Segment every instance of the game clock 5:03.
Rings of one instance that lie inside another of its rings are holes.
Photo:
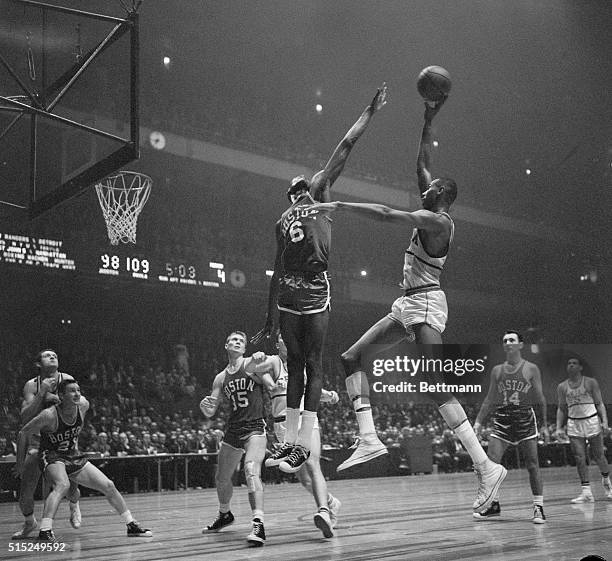
[[[142,256],[122,255],[104,253],[99,256],[98,273],[102,275],[107,275],[176,284],[198,286],[219,287],[225,284],[226,280],[225,265],[217,262],[197,263],[180,260],[152,260]]]

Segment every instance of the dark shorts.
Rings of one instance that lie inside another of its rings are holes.
[[[65,465],[66,472],[69,476],[78,472],[83,469],[88,462],[87,456],[81,454],[69,455],[50,450],[39,451],[39,465],[43,474],[48,466],[54,463],[60,462]]]
[[[278,309],[287,312],[298,315],[320,313],[330,308],[330,286],[326,271],[318,273],[283,273],[279,280]]]
[[[266,435],[265,429],[266,425],[264,419],[256,419],[258,420],[249,421],[238,427],[229,427],[223,438],[223,443],[224,443],[236,449],[245,449],[246,442],[253,436],[260,435]]]
[[[504,407],[497,410],[494,416],[494,427],[491,436],[499,439],[507,443],[515,445],[522,441],[537,438],[538,434],[536,416],[532,408],[510,408]]]

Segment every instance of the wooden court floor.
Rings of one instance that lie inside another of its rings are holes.
[[[580,492],[574,467],[544,469],[546,525],[534,525],[531,521],[531,497],[526,470],[511,470],[503,486],[501,498],[502,514],[500,518],[478,522],[472,518],[471,508],[476,486],[476,476],[471,473],[426,475],[330,481],[330,490],[343,502],[335,538],[325,539],[313,525],[314,503],[299,484],[266,485],[265,523],[267,542],[264,548],[248,548],[245,539],[250,529],[250,514],[245,488],[235,488],[232,509],[237,522],[217,534],[203,535],[200,530],[216,516],[217,501],[214,489],[125,495],[128,505],[139,521],[154,531],[154,538],[127,539],[123,523],[102,497],[82,498],[83,525],[79,531],[69,526],[67,503],[62,504],[55,523],[56,535],[68,545],[64,553],[9,552],[9,544],[21,544],[22,549],[37,540],[13,542],[9,537],[20,525],[22,520],[16,503],[0,503],[0,559],[61,559],[101,561],[152,560],[194,560],[209,561],[244,560],[318,560],[491,561],[541,560],[560,561],[578,560],[589,554],[597,554],[612,561],[612,501],[605,501],[596,468],[592,467],[591,480],[596,500],[595,504],[573,505],[569,501]]]

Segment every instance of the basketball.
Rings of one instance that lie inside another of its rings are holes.
[[[421,71],[417,80],[417,89],[420,95],[427,101],[436,102],[442,100],[445,96],[449,94],[452,85],[450,75],[447,70],[439,66],[428,66]]]

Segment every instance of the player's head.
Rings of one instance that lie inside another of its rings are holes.
[[[239,353],[240,354],[244,354],[246,351],[247,337],[245,332],[239,331],[232,331],[227,337],[225,347],[226,351],[230,352],[230,351]]]
[[[35,364],[38,368],[43,370],[52,372],[58,368],[58,358],[57,354],[54,350],[50,349],[42,349],[37,355],[35,360]]]
[[[75,380],[64,379],[58,384],[57,389],[57,394],[59,398],[63,401],[67,399],[75,401],[79,401],[81,395],[80,391],[80,387],[77,381]]]
[[[502,338],[502,343],[505,351],[508,352],[522,349],[523,345],[523,337],[521,333],[515,330],[507,330],[504,334]]]
[[[456,199],[457,195],[457,186],[454,180],[446,177],[443,177],[432,180],[428,186],[427,190],[423,192],[421,196],[422,200],[422,205],[424,209],[434,211],[440,209],[448,209]]]
[[[310,192],[310,184],[304,175],[300,175],[295,177],[291,180],[291,184],[287,192],[287,196],[290,202],[293,203],[302,195]]]
[[[572,357],[568,359],[566,366],[566,371],[570,374],[576,374],[581,373],[583,369],[583,365],[581,359],[577,357]]]

